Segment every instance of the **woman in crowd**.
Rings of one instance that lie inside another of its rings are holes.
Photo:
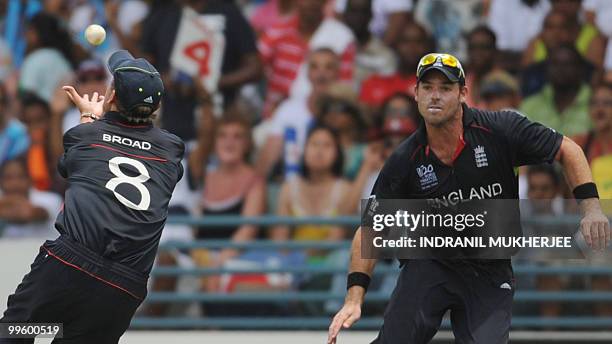
[[[212,167],[205,172],[203,192],[201,202],[201,214],[205,217],[209,215],[226,215],[257,216],[262,214],[265,209],[265,181],[258,177],[248,161],[251,148],[251,133],[249,123],[237,115],[230,114],[220,120],[216,129],[214,144]],[[206,227],[198,229],[195,239],[223,239],[242,242],[256,239],[258,235],[258,228],[253,225],[243,225],[234,228],[228,227]],[[194,256],[197,264],[212,267],[220,267],[228,260],[237,256],[240,251],[232,249],[226,249],[219,251],[195,251]],[[206,291],[212,292],[219,290],[219,279],[216,275],[205,279],[203,287]]]
[[[348,206],[344,199],[350,189],[350,184],[342,178],[343,158],[342,148],[338,134],[332,128],[322,125],[317,125],[310,130],[307,137],[301,167],[300,175],[285,181],[281,187],[277,214],[281,216],[293,216],[297,217],[314,216],[325,216],[330,217],[347,214],[356,210],[355,205]],[[291,238],[295,240],[311,240],[332,241],[345,239],[345,230],[341,227],[329,225],[300,225],[291,233],[288,226],[278,226],[273,229],[271,237],[275,240],[287,240]],[[311,257],[319,256],[314,252],[310,252]]]
[[[324,98],[322,102],[320,114],[318,118],[321,123],[333,129],[338,133],[343,152],[344,161],[343,168],[343,176],[350,180],[354,179],[358,172],[363,159],[363,153],[365,146],[361,141],[365,124],[359,106],[354,100],[349,97],[331,95]]]

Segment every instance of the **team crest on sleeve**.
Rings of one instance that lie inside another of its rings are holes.
[[[488,166],[488,161],[484,146],[479,145],[478,146],[474,148],[474,153],[476,166],[479,168]]]
[[[434,171],[433,164],[426,165],[422,165],[416,168],[416,171],[420,179],[421,189],[424,190],[434,187],[438,184],[438,180],[437,176]]]

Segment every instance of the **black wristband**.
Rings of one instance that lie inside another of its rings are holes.
[[[367,291],[371,278],[367,274],[360,272],[352,272],[348,274],[347,279],[347,290],[351,288],[353,286],[361,286]]]
[[[585,183],[578,186],[574,188],[573,193],[574,196],[578,203],[585,199],[592,198],[599,198],[598,192],[597,189],[596,184],[592,182],[588,182],[590,183]]]

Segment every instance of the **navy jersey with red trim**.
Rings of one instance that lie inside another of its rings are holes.
[[[152,266],[163,227],[167,218],[168,204],[175,186],[184,173],[181,162],[184,152],[184,144],[180,138],[163,130],[150,125],[133,126],[128,124],[118,113],[108,112],[101,120],[76,126],[64,134],[64,153],[58,164],[59,173],[68,180],[64,206],[57,218],[55,225],[58,231],[102,256],[148,274]]]
[[[495,112],[478,110],[463,105],[463,132],[460,149],[456,153],[450,166],[442,163],[428,145],[426,128],[422,124],[416,132],[400,144],[386,162],[371,192],[378,199],[427,199],[429,204],[437,207],[454,206],[463,200],[474,199],[518,199],[518,178],[515,167],[553,161],[560,147],[563,136],[552,129],[531,121],[516,111],[501,111]],[[516,212],[516,216],[521,216],[516,202],[516,209],[507,209]]]

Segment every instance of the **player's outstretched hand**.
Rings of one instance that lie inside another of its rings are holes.
[[[339,312],[334,317],[328,331],[328,337],[327,344],[335,344],[339,333],[342,328],[350,328],[356,321],[360,319],[361,315],[361,304],[358,302],[346,302],[343,306]]]
[[[81,113],[92,113],[99,117],[102,117],[103,113],[104,96],[98,94],[98,92],[94,92],[90,99],[88,93],[82,96],[78,94],[74,87],[70,86],[63,86],[62,88],[67,94],[70,99],[75,105]]]
[[[601,210],[587,211],[580,223],[580,230],[583,235],[586,242],[593,250],[604,250],[609,244],[611,237],[610,225],[608,219]]]

